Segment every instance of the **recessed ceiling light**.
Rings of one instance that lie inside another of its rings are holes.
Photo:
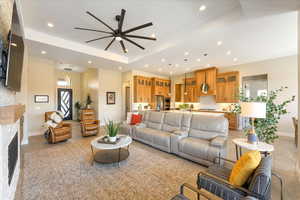
[[[156,36],[153,32],[151,35],[152,38],[156,38]]]
[[[42,52],[41,50],[41,54],[46,54],[47,52],[43,50]]]
[[[199,9],[201,11],[202,11],[206,10],[206,6],[205,5],[201,5]]]
[[[189,55],[189,52],[185,52],[184,54],[185,56]]]
[[[149,64],[145,64],[144,67],[147,68],[149,67]]]
[[[198,57],[197,62],[200,62],[202,60],[199,58]]]
[[[166,61],[163,57],[161,60],[161,62],[165,62]]]
[[[234,58],[233,61],[235,62],[239,59],[236,58]]]
[[[48,27],[53,28],[54,26],[54,24],[49,22],[47,23]]]
[[[160,68],[157,70],[161,72],[162,70],[162,68]]]
[[[88,64],[92,64],[92,61],[88,61]]]
[[[119,66],[118,69],[121,70],[123,69],[122,66]]]
[[[218,46],[222,45],[222,41],[218,41],[217,44]]]
[[[229,55],[231,55],[231,51],[229,49],[226,54]]]

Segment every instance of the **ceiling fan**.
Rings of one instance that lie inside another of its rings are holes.
[[[90,40],[86,41],[86,43],[88,43],[107,38],[112,38],[112,39],[109,43],[104,50],[108,50],[109,48],[116,39],[120,44],[122,48],[124,53],[128,52],[123,41],[126,41],[144,50],[145,48],[129,38],[133,38],[151,40],[156,40],[156,38],[154,37],[150,37],[135,35],[130,34],[130,33],[140,29],[142,29],[153,25],[152,22],[141,25],[124,31],[123,28],[123,24],[126,11],[125,9],[121,9],[121,14],[116,16],[115,18],[118,22],[118,26],[116,30],[97,17],[90,12],[88,10],[86,13],[101,23],[109,29],[111,31],[106,31],[91,29],[87,28],[75,27],[75,29],[80,30],[96,32],[108,34],[107,36],[104,36]]]

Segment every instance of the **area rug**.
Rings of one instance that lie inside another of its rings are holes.
[[[92,165],[92,157],[90,145],[91,138],[83,138],[55,145],[45,144],[46,148],[41,148],[37,151],[24,152],[23,180],[21,187],[22,192],[21,197],[25,200],[35,200],[39,199],[46,200],[51,199],[72,200],[76,199],[85,200],[107,200],[105,199],[132,200],[148,200],[171,199],[174,195],[179,193],[179,189],[180,185],[187,182],[195,186],[197,173],[206,168],[198,164],[181,158],[171,154],[160,151],[149,146],[135,141],[130,146],[130,155],[128,159],[121,162],[119,167],[117,164],[100,164],[96,163]]]

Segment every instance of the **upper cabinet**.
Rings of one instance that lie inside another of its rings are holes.
[[[154,96],[157,95],[163,96],[165,97],[169,97],[170,89],[171,85],[169,84],[171,84],[170,80],[158,78],[152,78],[153,85],[152,90],[152,92]]]
[[[187,78],[183,80],[185,83],[185,87],[183,84],[184,90],[184,102],[189,103],[191,103],[198,102],[197,87],[198,89],[197,85],[196,78]]]
[[[208,68],[199,70],[198,69],[195,73],[196,78],[197,96],[201,96],[216,95],[217,91],[216,84],[217,68],[215,67],[210,67],[212,68]],[[207,92],[206,92],[200,88],[203,86],[207,88]]]
[[[238,102],[239,86],[239,72],[237,71],[233,71],[235,72],[229,72],[217,74],[216,83],[217,93],[216,98],[216,102],[219,103],[233,103]]]
[[[182,100],[182,92],[183,84],[175,84],[175,102],[181,102]]]
[[[145,102],[149,103],[151,102],[152,94],[151,95],[152,87],[152,82],[151,78],[140,76],[134,76],[134,101],[135,103],[140,102]]]

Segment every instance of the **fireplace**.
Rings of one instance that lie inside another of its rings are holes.
[[[15,169],[18,159],[18,142],[19,144],[18,137],[18,133],[17,131],[15,135],[8,146],[8,183],[10,186],[14,173]]]

